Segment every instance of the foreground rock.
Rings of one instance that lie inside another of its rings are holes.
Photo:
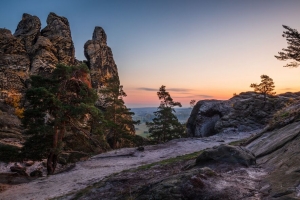
[[[251,165],[255,165],[256,163],[256,159],[253,153],[250,151],[242,147],[237,146],[225,145],[221,145],[210,149],[205,150],[197,157],[196,161],[196,165],[204,165],[208,162],[210,161],[223,162],[235,164],[240,164],[244,166],[248,167]]]
[[[221,143],[228,143],[232,141],[239,140],[249,136],[251,134],[235,134],[218,135],[207,138],[196,139],[186,138],[174,140],[164,144],[149,146],[145,146],[143,151],[139,151],[134,148],[126,148],[112,151],[93,157],[86,161],[76,163],[76,166],[69,171],[40,179],[37,181],[33,181],[27,184],[15,185],[0,194],[0,198],[8,199],[47,199],[62,196],[72,192],[74,196],[74,192],[92,185],[95,184],[108,176],[127,169],[136,168],[139,166],[156,162],[190,153],[191,153],[215,146]],[[185,161],[182,163],[176,163],[174,167],[167,167],[165,173],[171,175],[179,171],[188,163]],[[151,173],[146,172],[144,173],[155,177],[160,177],[160,173],[154,168]],[[143,174],[132,173],[138,176],[129,183],[129,185],[134,183],[137,179],[142,181]],[[145,176],[146,181],[151,177]],[[120,182],[121,185],[125,186],[124,182]],[[39,163],[35,163],[33,166],[37,165]],[[118,186],[113,188],[117,190]],[[41,188],[43,188],[43,192],[41,193]],[[230,170],[231,166],[226,169]],[[245,170],[243,173],[248,174]],[[117,184],[119,182],[113,182]]]
[[[79,199],[101,199],[105,200],[112,199],[135,199],[139,200],[154,199],[163,199],[167,200],[172,199],[178,200],[187,199],[230,199],[234,200],[243,199],[261,199],[265,194],[260,191],[260,181],[265,174],[263,169],[251,166],[243,167],[243,165],[249,164],[254,164],[255,157],[247,150],[243,148],[226,145],[221,145],[216,148],[204,150],[195,160],[184,156],[180,158],[159,163],[159,162],[148,167],[123,172],[107,178],[99,182],[93,186],[79,192],[75,197]],[[74,197],[72,194],[58,199],[71,199]],[[185,171],[187,165],[191,166],[192,162],[196,164],[191,168]],[[207,157],[209,153],[210,159],[202,159]],[[211,162],[213,157],[217,162]],[[229,151],[232,154],[229,157]],[[225,153],[221,152],[223,149]]]
[[[251,150],[252,150],[258,158],[257,163],[266,169],[269,173],[266,177],[265,182],[265,186],[270,192],[269,197],[275,198],[284,199],[300,198],[300,145],[300,122],[295,122],[280,129],[264,133],[263,135],[255,140],[246,147]]]

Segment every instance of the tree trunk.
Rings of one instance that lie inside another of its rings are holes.
[[[52,175],[54,173],[57,163],[57,156],[58,158],[56,151],[57,153],[57,147],[59,136],[59,132],[58,127],[55,127],[55,131],[53,137],[53,146],[52,146],[53,148],[49,154],[48,158],[47,159],[47,169],[48,175]]]
[[[57,155],[55,153],[51,152],[48,157],[47,162],[47,173],[48,175],[52,175],[54,173],[57,163]]]

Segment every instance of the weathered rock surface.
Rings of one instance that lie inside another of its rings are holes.
[[[29,15],[31,14],[24,13],[22,17],[22,20],[20,21],[14,34],[15,37],[19,38],[24,45],[27,52],[30,53],[32,46],[36,41],[39,35],[40,35],[41,23],[39,18],[35,16]]]
[[[245,148],[243,147],[227,145],[222,145],[209,149],[205,150],[197,157],[196,161],[196,165],[204,165],[209,161],[225,162],[228,163],[239,164],[243,165],[247,167],[251,165],[255,165],[256,163],[256,159],[253,153]]]
[[[296,199],[300,198],[300,181],[300,134],[299,127],[300,129],[300,122],[295,122],[284,127],[273,131],[267,132],[262,135],[247,146],[247,148],[254,152],[258,158],[257,163],[268,170],[268,174],[265,179],[265,185],[269,185],[270,194],[269,197],[271,198],[286,199]]]
[[[266,102],[260,96],[253,92],[244,92],[228,100],[223,101],[217,100],[203,100],[198,102],[193,109],[187,124],[187,132],[190,137],[206,137],[217,133],[229,131],[235,131],[242,132],[251,131],[263,128],[269,122],[273,115],[275,113],[286,105],[292,98],[295,99],[299,98],[299,94],[295,93],[293,97],[289,94],[285,97],[284,94],[273,97],[269,97]]]
[[[47,22],[47,26],[41,31],[41,35],[49,39],[52,44],[56,50],[55,53],[56,58],[57,58],[59,63],[62,63],[68,65],[74,65],[75,63],[75,50],[74,45],[72,40],[70,26],[68,21],[67,18],[59,16],[52,12],[48,15]]]
[[[32,46],[31,51],[32,58],[31,59],[31,69],[30,71],[31,75],[38,75],[36,74],[45,75],[51,73],[56,66],[59,61],[55,54],[57,50],[56,49],[48,38],[41,36],[37,39],[37,42]]]
[[[8,97],[9,93],[13,93],[18,94],[22,93],[25,90],[26,86],[25,82],[28,77],[28,73],[30,66],[30,61],[29,57],[26,52],[25,47],[21,41],[21,40],[13,36],[9,30],[5,29],[0,29],[0,100],[3,100]]]
[[[118,82],[119,79],[118,74],[117,67],[113,58],[113,55],[110,47],[107,46],[107,37],[105,31],[100,27],[95,27],[92,40],[89,40],[85,43],[84,48],[84,52],[85,56],[87,59],[87,63],[91,71],[91,77],[93,89],[94,88],[100,89],[100,88],[105,85],[105,80],[112,78],[116,78]]]
[[[231,163],[211,164],[203,167],[195,166],[189,170],[182,169],[186,164],[192,162],[196,162],[193,160],[171,161],[167,164],[156,163],[152,166],[139,169],[128,170],[108,177],[94,185],[79,192],[76,196],[79,199],[100,199],[107,200],[113,199],[117,200],[126,199],[135,199],[139,200],[154,199],[176,199],[180,200],[185,199],[230,199],[234,200],[245,199],[262,199],[264,193],[259,191],[260,186],[259,183],[261,176],[264,175],[263,169],[250,166],[245,168],[240,165]],[[75,195],[71,194],[60,199],[73,199]]]
[[[189,119],[188,120],[187,126],[188,134],[193,137],[206,137],[212,135],[216,133],[215,126],[216,122],[222,117],[230,112],[230,106],[229,101],[213,100],[202,100],[204,101],[199,101],[195,106],[192,111]]]

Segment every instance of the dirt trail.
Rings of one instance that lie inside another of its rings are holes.
[[[206,138],[187,138],[174,140],[164,144],[150,146],[146,146],[143,152],[138,151],[134,148],[124,148],[97,155],[86,161],[76,163],[76,166],[70,171],[46,177],[42,177],[31,182],[17,185],[14,185],[0,194],[0,199],[3,200],[26,200],[38,200],[54,198],[68,193],[77,191],[103,179],[105,177],[118,172],[128,169],[170,158],[198,151],[224,143],[227,143],[249,137],[250,133],[233,133],[229,134],[220,134]]]

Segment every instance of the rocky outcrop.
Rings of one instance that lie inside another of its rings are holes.
[[[22,129],[20,119],[24,110],[25,102],[24,93],[29,86],[28,81],[30,75],[40,75],[44,77],[48,77],[58,64],[73,65],[77,65],[83,62],[75,60],[75,50],[71,34],[70,25],[68,19],[51,12],[47,18],[47,26],[41,30],[41,23],[39,18],[26,13],[24,13],[20,21],[14,34],[10,31],[6,29],[0,29],[0,133],[2,137],[0,139],[0,144],[8,145],[13,144],[16,138],[21,138]],[[107,79],[113,78],[118,86],[120,84],[117,67],[114,61],[112,51],[107,45],[107,37],[104,31],[101,27],[96,27],[91,40],[87,41],[84,47],[84,53],[87,58],[87,63],[90,69],[90,73],[85,78],[88,85],[96,89],[99,98],[95,105],[104,107],[101,103],[104,97],[101,91],[101,87],[105,87]],[[134,126],[128,127],[134,136]],[[89,132],[91,129],[90,123],[86,128]],[[104,140],[109,140],[109,134]],[[89,144],[91,142],[78,141]],[[104,146],[98,149],[106,148]],[[22,142],[22,139],[17,146]]]
[[[300,126],[300,122],[295,122],[276,130],[266,132],[259,137],[248,145],[246,147],[253,152],[258,157],[257,164],[264,168],[268,170],[268,174],[265,178],[263,187],[268,189],[268,198],[289,199],[300,198],[300,182],[299,184],[300,176],[300,132],[299,130]]]
[[[10,93],[20,94],[24,91],[26,87],[25,82],[28,77],[28,73],[30,66],[30,60],[28,55],[27,55],[25,47],[21,41],[21,40],[13,36],[9,30],[5,29],[0,29],[0,100],[6,99]]]
[[[22,17],[22,20],[20,21],[14,34],[15,37],[19,38],[25,47],[26,52],[29,53],[30,53],[32,46],[36,41],[40,34],[41,24],[40,20],[38,17],[30,15],[31,14],[24,13]]]
[[[114,61],[112,52],[110,47],[107,46],[107,37],[105,31],[100,27],[95,27],[93,34],[92,40],[89,40],[85,43],[84,48],[84,52],[85,56],[87,59],[87,63],[90,69],[92,84],[93,88],[95,88],[99,89],[103,86],[105,86],[105,81],[106,83],[107,79],[114,78],[118,81],[119,81],[117,67]]]
[[[230,111],[230,106],[229,101],[213,100],[204,100],[197,102],[197,103],[193,109],[187,123],[187,131],[189,136],[196,137],[206,137],[212,135],[216,133],[215,129],[215,125],[218,120],[225,115],[227,115]]]
[[[47,26],[41,30],[41,35],[36,42],[32,47],[30,52],[32,56],[31,61],[32,59],[31,66],[31,74],[39,74],[46,75],[54,69],[58,63],[60,63],[68,65],[72,65],[76,64],[75,57],[75,50],[74,45],[72,40],[70,28],[68,20],[64,17],[59,16],[52,12],[48,15],[47,22]]]
[[[48,38],[41,36],[40,36],[37,41],[32,47],[31,52],[32,56],[31,59],[31,68],[30,73],[33,75],[38,75],[36,74],[42,75],[46,75],[50,73],[56,66],[59,61],[55,55],[56,51],[56,49]]]
[[[276,112],[284,107],[293,99],[299,98],[299,94],[295,94],[292,98],[290,94],[286,96],[281,95],[270,97],[265,102],[260,95],[253,92],[244,92],[228,100],[223,101],[217,100],[203,100],[198,102],[193,109],[187,123],[187,132],[190,137],[206,137],[217,133],[231,131],[246,132],[261,129],[268,124],[272,117]]]
[[[30,75],[36,74],[45,75],[49,74],[59,62],[68,65],[72,65],[76,64],[75,55],[75,50],[72,39],[69,23],[67,19],[59,16],[54,13],[50,13],[47,19],[47,25],[41,32],[41,23],[38,17],[24,13],[21,21],[20,21],[14,34],[12,35],[10,31],[6,29],[0,29],[0,100],[5,100],[9,95],[9,93],[13,93],[19,95],[23,93],[26,88],[26,81]]]

